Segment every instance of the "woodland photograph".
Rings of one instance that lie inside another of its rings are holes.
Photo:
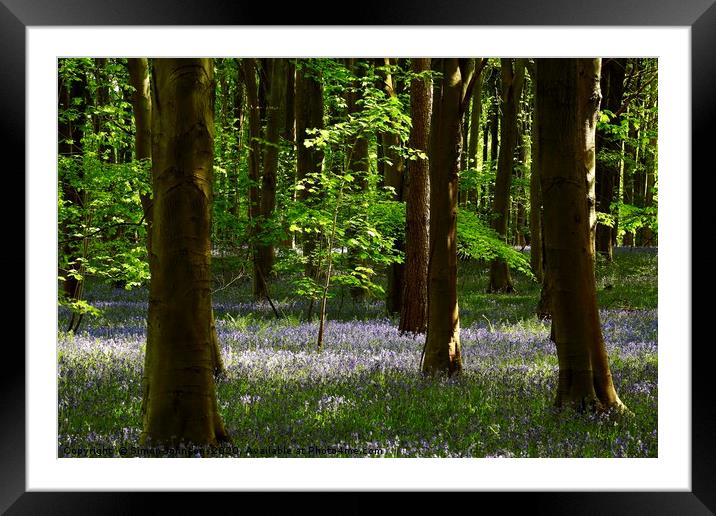
[[[57,457],[493,458],[658,458],[658,59],[646,57],[544,58],[503,57],[173,58],[74,57],[57,59]]]

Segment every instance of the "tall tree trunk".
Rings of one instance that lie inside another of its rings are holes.
[[[135,123],[135,157],[137,161],[143,161],[147,162],[151,160],[151,103],[150,82],[147,58],[129,58],[127,62],[131,84],[135,91],[131,97]],[[151,250],[151,242],[152,202],[150,194],[140,194],[140,198],[147,230],[147,251]],[[150,261],[150,273],[153,267]]]
[[[539,165],[544,208],[544,233],[546,264],[553,281],[553,335],[558,350],[559,378],[556,402],[557,407],[573,406],[579,409],[624,408],[614,388],[602,335],[597,306],[594,273],[594,254],[590,242],[588,177],[594,169],[594,133],[600,97],[599,88],[600,59],[538,59],[537,99],[539,116]]]
[[[491,88],[493,92],[493,101],[491,107],[490,136],[490,160],[492,163],[492,169],[496,170],[497,166],[499,147],[500,121],[500,95],[499,82],[500,72],[495,68],[493,67],[491,77]]]
[[[213,64],[211,59],[157,59],[153,61],[152,152],[153,197],[152,252],[156,267],[150,283],[147,344],[143,379],[142,428],[141,445],[174,447],[182,443],[213,445],[229,439],[218,410],[214,373],[218,360],[213,343],[211,288],[211,247],[210,236],[213,168],[214,94]]]
[[[655,170],[656,166],[655,153],[657,146],[656,138],[649,138],[648,145],[644,142],[641,149],[643,166],[639,176],[639,193],[638,197],[641,208],[646,208],[653,205],[653,189],[655,182]],[[636,246],[653,246],[653,233],[650,228],[646,226],[642,226],[637,229],[636,234]],[[645,132],[651,132],[651,126],[653,122],[653,118],[646,112],[642,127]]]
[[[268,297],[268,283],[273,271],[275,253],[273,243],[263,243],[270,238],[267,235],[267,222],[273,215],[275,205],[279,150],[279,132],[285,125],[286,67],[286,59],[272,59],[269,64],[270,70],[269,76],[270,80],[267,110],[266,141],[264,153],[262,184],[260,198],[260,215],[258,223],[258,231],[259,239],[265,241],[258,244],[256,250],[257,260],[256,260],[259,285],[255,283],[254,297],[259,298]]]
[[[131,98],[135,127],[134,147],[136,160],[143,163],[147,168],[151,166],[151,122],[152,110],[148,58],[127,58],[127,64],[131,86],[135,89]],[[153,202],[150,194],[141,192],[140,196],[146,231],[146,242],[147,258],[151,277],[154,273],[156,265],[152,252],[152,210]],[[150,178],[151,182],[151,169],[149,169]]]
[[[383,150],[387,159],[383,169],[384,185],[393,188],[394,192],[392,198],[396,201],[404,201],[404,193],[405,162],[399,151],[401,144],[399,134],[392,132],[384,132],[382,136]],[[404,264],[394,263],[387,268],[386,311],[389,315],[401,313],[403,298],[403,290]],[[388,97],[397,98],[400,93],[399,86],[395,78],[390,72],[383,72],[383,89]],[[397,64],[397,59],[384,58],[383,67]],[[405,244],[404,240],[399,240],[395,242],[396,250],[404,250]]]
[[[514,70],[512,59],[501,59],[503,112],[501,127],[501,140],[493,206],[493,229],[505,239],[507,233],[510,202],[510,190],[515,148],[517,140],[517,119],[519,111],[519,102],[524,79],[525,59],[518,59],[514,64]],[[491,261],[489,292],[512,292],[514,289],[508,265],[504,260],[496,259]]]
[[[519,129],[517,143],[517,159],[520,167],[514,171],[515,178],[519,181],[518,185],[516,198],[514,199],[515,225],[514,231],[515,237],[515,245],[523,247],[528,243],[525,235],[526,221],[526,214],[524,201],[526,194],[522,181],[524,178],[524,170],[528,161],[528,148],[527,144],[528,136],[528,122],[526,119],[518,124]]]
[[[297,154],[297,180],[302,181],[311,173],[317,173],[321,171],[323,162],[323,151],[314,146],[306,148],[304,141],[311,136],[306,133],[306,129],[323,129],[323,113],[324,109],[322,85],[318,70],[311,69],[309,60],[301,60],[297,63],[296,74],[296,94],[295,107]],[[302,245],[303,255],[306,259],[305,276],[316,279],[317,271],[317,261],[315,255],[317,244],[315,233],[307,233],[302,238]],[[307,204],[311,199],[308,189],[298,190],[298,198]]]
[[[617,165],[617,175],[615,179],[613,195],[613,202],[618,203],[622,200],[622,179],[624,159],[624,147],[622,141],[619,146],[620,158]],[[611,238],[612,258],[613,260],[613,248],[617,245],[617,241],[619,230],[619,207],[613,210],[614,223],[610,232]]]
[[[620,160],[618,156],[622,151],[621,141],[603,129],[597,129],[596,142],[598,157],[600,153],[603,159],[597,159],[596,166],[596,211],[612,215],[611,207],[618,184],[620,172]],[[624,82],[626,67],[626,58],[606,60],[602,71],[601,84],[602,97],[601,110],[608,110],[615,114],[620,108],[624,91]],[[612,246],[614,227],[598,223],[596,231],[596,250],[610,262],[613,258]],[[614,125],[620,125],[621,115],[609,122]]]
[[[430,139],[430,249],[428,269],[428,322],[423,359],[421,368],[424,374],[432,375],[440,373],[457,374],[462,370],[457,291],[457,259],[456,232],[459,164],[462,149],[461,118],[463,107],[463,77],[460,60],[451,58],[433,60],[433,69],[441,73],[443,77],[435,82]]]
[[[463,136],[463,152],[461,153],[459,169],[461,171],[465,171],[469,168],[468,161],[468,155],[466,151],[468,147],[468,139],[470,123],[470,103],[467,103],[465,113],[463,113],[461,132]],[[459,197],[458,202],[459,206],[467,206],[468,198],[468,191],[463,192],[459,192]]]
[[[596,173],[596,126],[601,98],[600,84],[601,70],[601,57],[592,59],[581,59],[577,61],[578,71],[578,98],[583,99],[578,105],[579,110],[578,115],[582,127],[578,134],[580,138],[579,143],[579,148],[583,149],[583,157],[581,162],[585,163],[587,182],[587,197],[590,244],[592,263],[592,271],[594,275],[594,260],[596,253],[596,189],[595,185]]]
[[[367,176],[369,168],[369,161],[368,153],[369,147],[367,138],[363,136],[359,136],[353,143],[353,148],[350,156],[349,169],[355,173],[356,180],[355,182],[361,190],[367,189]],[[359,79],[365,75],[365,64],[357,59],[350,58],[346,60],[346,65],[350,72],[354,74],[357,80],[353,82],[352,87],[356,89],[347,93],[346,98],[348,113],[351,114],[358,113],[361,109],[359,102],[362,97],[361,88]]]
[[[468,136],[470,131],[471,113],[470,107],[472,103],[468,101],[465,104],[462,114],[462,124],[461,133],[463,140],[462,146],[463,150],[460,157],[460,170],[463,171],[467,170],[469,166],[468,161],[468,154],[466,151],[468,147]],[[476,69],[476,59],[470,58],[465,60],[465,77],[463,77],[463,83],[467,85],[465,78],[474,76]],[[468,194],[467,190],[464,194],[460,193],[459,194],[458,204],[462,206],[467,206],[468,200]]]
[[[248,215],[250,227],[252,254],[252,292],[255,299],[263,299],[267,294],[262,276],[262,271],[258,248],[258,241],[259,219],[261,214],[260,197],[261,131],[261,106],[259,102],[259,90],[256,79],[256,60],[251,58],[244,58],[242,62],[245,87],[247,99],[247,108],[249,112],[249,141],[248,166],[249,189],[248,204]]]
[[[623,203],[633,205],[635,204],[635,189],[636,171],[639,166],[640,155],[639,150],[639,146],[631,142],[636,142],[638,134],[634,123],[629,122],[628,139],[624,146],[625,156],[625,163],[623,177]],[[634,234],[631,230],[624,233],[623,241],[623,245],[629,247],[634,246]],[[629,113],[629,108],[626,113]]]
[[[233,192],[233,201],[230,209],[232,214],[238,218],[240,214],[240,205],[241,193],[239,187],[239,172],[244,143],[244,121],[245,117],[244,102],[244,93],[245,83],[242,64],[238,64],[237,69],[236,82],[234,96],[234,124],[233,129],[236,135],[236,158],[233,164],[235,171],[234,176],[234,180],[231,185]]]
[[[97,83],[95,104],[99,111],[103,108],[110,106],[109,78],[107,72],[108,58],[95,58],[95,75]],[[94,125],[95,135],[99,135],[101,131],[105,133],[98,146],[98,155],[100,162],[111,163],[116,163],[115,150],[106,140],[109,133],[107,129],[107,116],[99,113],[94,115]]]
[[[486,115],[486,120],[483,132],[482,164],[481,169],[481,176],[485,171],[485,165],[489,163],[488,159],[489,155],[490,145],[491,123],[490,108],[491,102],[488,106],[488,111]],[[478,206],[478,214],[485,215],[487,212],[490,202],[489,184],[481,184],[481,194]],[[488,83],[487,81],[488,77],[485,77],[485,88],[489,93]],[[488,171],[491,171],[491,164],[488,168]]]
[[[496,174],[498,166],[498,159],[500,143],[499,138],[501,119],[500,114],[499,71],[494,67],[492,71],[490,83],[493,94],[493,99],[491,107],[490,122],[490,171]],[[484,212],[489,215],[493,206],[494,198],[494,187],[491,182],[486,185],[487,195],[485,201]]]
[[[285,59],[286,77],[285,110],[285,122],[281,137],[290,142],[295,141],[295,88],[296,72],[295,59]]]
[[[630,123],[629,139],[633,142],[632,152],[633,158],[631,180],[631,200],[633,205],[639,207],[643,207],[646,180],[645,173],[645,156],[641,144],[642,126],[636,123]],[[641,90],[642,79],[643,75],[642,70],[642,61],[638,58],[632,59],[632,73],[636,74],[635,92]],[[641,243],[638,237],[638,230],[629,234],[630,245],[640,246]]]
[[[654,151],[657,147],[657,138],[649,138],[649,150],[646,154],[645,166],[646,170],[646,188],[644,204],[645,208],[653,207],[654,203],[654,189],[656,178],[656,170],[655,155]],[[657,235],[648,225],[640,228],[642,246],[656,246],[657,242]]]
[[[488,107],[485,124],[485,130],[482,135],[482,166],[484,167],[487,160],[489,156],[488,154],[490,150],[490,135],[492,132],[492,123],[491,108],[492,102]]]
[[[542,199],[540,187],[540,177],[538,164],[539,116],[535,95],[533,93],[532,100],[531,148],[530,173],[530,262],[532,271],[538,281],[542,284],[543,278],[542,237]],[[531,83],[535,89],[536,79],[535,66],[529,66],[529,70],[531,78]]]
[[[470,99],[464,104],[461,115],[463,124],[461,128],[462,142],[463,151],[460,157],[460,170],[467,170],[468,166],[468,155],[466,151],[468,147],[468,137],[470,130],[471,115],[472,93]],[[469,84],[474,78],[479,61],[473,58],[463,60],[464,75],[463,80],[464,87],[471,87],[470,92],[474,91],[474,84]]]
[[[430,206],[429,164],[427,159],[416,158],[408,163],[408,169],[406,191],[406,239],[405,276],[408,280],[404,282],[403,300],[399,328],[401,332],[418,334],[425,332],[427,324],[427,296]],[[430,123],[430,117],[432,109],[432,87],[430,78],[413,78],[410,86],[412,123],[409,146],[428,154]],[[412,62],[412,73],[419,74],[430,70],[430,58],[414,58]]]
[[[270,83],[270,74],[271,70],[270,66],[271,58],[261,58],[259,59],[253,59],[256,76],[258,80],[257,91],[258,106],[260,118],[260,125],[262,133],[265,126],[267,117],[266,114],[268,91],[268,86]]]
[[[218,156],[222,159],[226,156],[228,151],[227,145],[228,133],[230,129],[228,122],[229,110],[229,88],[228,79],[226,71],[228,59],[218,58],[214,62],[216,69],[219,73],[217,81],[217,91],[214,93],[219,97],[218,117],[216,124],[217,132],[221,137],[217,138],[218,142],[217,147]],[[228,187],[232,183],[227,169],[227,175],[221,174],[216,178],[215,186],[219,195],[228,191]],[[217,235],[223,240],[224,234],[218,234],[223,228],[216,228]]]
[[[84,201],[86,196],[79,186],[84,176],[83,163],[83,127],[82,129],[87,89],[86,73],[83,69],[76,78],[59,77],[58,92],[59,92],[58,107],[61,116],[58,127],[58,155],[68,158],[69,168],[59,168],[59,174],[64,202],[80,211],[84,210]],[[81,277],[83,268],[81,263],[83,242],[69,237],[77,228],[62,227],[62,232],[66,237],[62,246],[62,252],[66,258],[67,267],[58,267],[58,275],[64,279],[62,286],[65,297],[72,301],[80,299],[83,287]],[[72,313],[67,331],[76,331],[80,321],[80,314]],[[84,99],[78,107],[72,99]],[[80,223],[78,219],[74,223]]]
[[[148,162],[151,167],[151,151],[152,147],[151,136],[151,97],[148,58],[128,58],[127,62],[131,84],[135,90],[131,100],[132,102],[135,124],[135,160]],[[150,194],[140,194],[147,234],[146,239],[147,256],[151,277],[155,274],[156,266],[155,256],[152,252],[152,238],[153,202]],[[215,328],[213,310],[212,308],[212,338],[216,358],[215,373],[218,377],[225,372],[217,333]]]
[[[94,133],[97,140],[97,157],[99,166],[104,169],[111,164],[122,163],[123,155],[121,141],[110,141],[113,130],[110,124],[111,118],[106,111],[112,108],[112,101],[110,91],[110,86],[112,79],[108,69],[109,58],[94,58],[96,83],[95,100],[95,112],[93,116]],[[125,226],[118,226],[107,230],[102,239],[108,242],[120,242],[125,239]],[[116,288],[126,288],[126,281],[121,278],[115,278],[111,284]],[[91,225],[91,215],[89,219]]]
[[[473,168],[477,171],[478,161],[478,144],[480,137],[480,126],[482,114],[482,67],[478,67],[476,71],[475,84],[473,89],[472,102],[472,106],[470,114],[470,132],[468,142],[468,146],[467,159],[468,167]],[[480,195],[480,186],[478,181],[475,193],[475,210],[478,210]]]
[[[358,136],[351,146],[348,168],[357,180],[353,183],[357,188],[357,192],[366,192],[368,185],[369,159],[369,149],[368,140],[363,136]],[[361,94],[357,91],[350,91],[346,97],[347,105],[349,114],[360,112],[360,106],[358,102],[361,98]],[[350,58],[345,60],[347,68],[358,78],[364,76],[365,71],[361,63],[356,59]],[[363,287],[351,287],[351,295],[354,301],[361,302],[365,300],[367,293],[367,289]],[[349,267],[354,268],[362,264],[360,260],[355,254],[353,250],[349,249],[349,260],[351,264]],[[359,81],[355,81],[353,87],[359,89],[360,87]]]

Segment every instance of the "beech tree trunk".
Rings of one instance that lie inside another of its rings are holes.
[[[625,167],[624,184],[628,185],[629,191],[625,187],[624,202],[636,206],[642,207],[644,198],[643,194],[645,182],[644,168],[645,158],[641,143],[642,126],[634,121],[631,121],[629,128],[629,139],[625,145],[626,154],[630,154],[633,159],[628,168],[630,173],[627,173],[627,167]],[[631,62],[632,69],[629,75],[636,74],[636,82],[634,86],[635,91],[640,91],[643,77],[642,68],[642,61],[638,58],[633,58]],[[624,234],[624,245],[635,246],[640,246],[637,236],[638,230]],[[627,108],[627,112],[633,111],[631,106]]]
[[[653,188],[655,184],[656,157],[655,150],[657,147],[657,139],[650,136],[648,146],[644,142],[642,150],[643,156],[642,163],[643,163],[639,184],[640,192],[638,197],[640,201],[639,207],[646,208],[653,206]],[[643,226],[637,229],[635,238],[637,246],[654,246],[654,232],[647,226]],[[651,125],[656,122],[653,116],[645,115],[643,126],[645,132],[651,132]]]
[[[590,240],[588,178],[594,169],[595,156],[594,133],[600,98],[599,87],[600,59],[537,59],[537,100],[540,126],[538,155],[544,210],[544,236],[547,267],[553,282],[553,314],[552,331],[558,354],[559,378],[556,402],[557,407],[572,406],[582,410],[624,408],[614,388],[602,335],[596,299],[596,288],[594,276],[594,255]]]
[[[252,291],[255,299],[264,299],[267,294],[265,283],[262,279],[262,270],[257,241],[259,226],[259,219],[261,214],[260,193],[261,133],[261,107],[259,99],[259,90],[256,79],[256,60],[251,58],[244,58],[242,62],[245,87],[247,99],[247,109],[249,113],[249,142],[248,165],[249,190],[248,203],[248,215],[252,240],[252,262],[253,266],[252,277]]]
[[[356,180],[353,184],[358,192],[366,191],[368,184],[369,160],[369,149],[368,140],[363,136],[359,136],[355,140],[350,151],[350,157],[348,165],[348,169],[352,173]],[[357,101],[362,97],[357,91],[351,91],[346,96],[346,100],[349,114],[358,112],[361,108]],[[362,77],[365,71],[359,60],[351,58],[345,60],[347,68],[358,78]],[[365,300],[367,293],[367,289],[363,287],[351,287],[351,295],[354,301],[361,302]],[[361,261],[352,249],[348,249],[348,256],[352,268],[363,265]],[[353,87],[359,88],[359,81],[354,81]]]
[[[496,68],[493,67],[491,77],[491,87],[493,91],[493,99],[491,109],[490,134],[490,160],[492,164],[492,169],[496,171],[500,144],[499,139],[501,118],[500,115],[500,106],[499,73]]]
[[[295,141],[295,88],[296,72],[295,59],[285,59],[286,77],[285,110],[284,108],[285,118],[285,124],[282,132],[281,137],[290,142]]]
[[[393,201],[404,201],[404,188],[405,162],[398,149],[401,144],[399,135],[391,132],[384,132],[382,136],[383,150],[388,161],[384,165],[383,174],[385,186],[394,188]],[[397,314],[401,312],[403,297],[404,264],[394,263],[387,268],[386,310],[389,315]],[[394,76],[386,72],[383,77],[383,88],[387,96],[395,98],[399,95],[400,91]],[[384,65],[396,65],[397,59],[384,58]],[[405,241],[395,241],[395,248],[404,251]]]
[[[652,151],[648,153],[645,161],[646,175],[646,188],[644,206],[648,208],[654,206],[654,189],[656,177],[656,162],[653,150],[657,148],[657,138],[650,138],[649,142],[649,146]],[[641,245],[646,246],[657,246],[657,234],[649,226],[645,226],[639,229],[641,236]]]
[[[578,97],[583,100],[578,104],[580,121],[582,127],[578,134],[580,138],[579,145],[583,150],[587,181],[587,198],[590,244],[590,248],[593,262],[596,254],[596,229],[597,225],[596,202],[596,124],[601,103],[600,79],[601,75],[601,58],[578,60]],[[591,269],[594,276],[594,262]],[[596,102],[596,108],[591,106]]]
[[[461,121],[463,106],[463,71],[460,66],[462,59],[447,58],[433,60],[433,69],[441,73],[443,77],[435,82],[430,140],[430,245],[428,271],[428,322],[424,353],[421,370],[428,375],[442,374],[453,375],[462,371],[457,292],[457,261],[456,232],[458,189],[458,175],[462,148]]]
[[[512,59],[501,59],[502,85],[502,107],[501,140],[493,206],[493,219],[492,228],[505,239],[507,233],[510,203],[510,190],[515,149],[518,135],[517,118],[519,111],[519,104],[524,78],[525,63],[524,59],[519,59],[513,64]],[[507,263],[500,259],[491,260],[490,269],[490,280],[488,292],[513,292],[514,288]]]
[[[151,160],[151,103],[150,82],[147,58],[129,58],[127,61],[131,85],[136,90],[131,98],[135,123],[135,157],[137,161]],[[147,250],[151,250],[151,243],[149,239],[151,235],[151,223],[152,219],[151,208],[151,197],[147,194],[141,194],[140,197],[147,229]]]
[[[268,92],[268,85],[270,82],[270,74],[271,70],[270,63],[271,59],[267,58],[262,58],[258,59],[252,59],[256,73],[257,82],[257,97],[261,132],[263,135],[263,129],[267,120],[266,112]]]
[[[625,157],[626,155],[623,177],[623,202],[626,204],[635,204],[636,171],[639,166],[640,157],[639,146],[630,142],[636,142],[638,134],[634,123],[629,123],[628,140],[625,144]],[[623,246],[634,247],[634,232],[629,231],[624,233],[623,242]]]
[[[485,128],[483,132],[483,139],[482,158],[483,168],[488,159],[488,154],[490,147],[489,142],[489,138],[491,131],[489,105],[488,108],[488,112],[486,118]]]
[[[533,95],[532,100],[531,148],[530,174],[530,263],[532,271],[536,278],[540,283],[543,281],[542,230],[542,199],[540,187],[540,177],[537,156],[538,156],[539,128],[539,117],[535,95]],[[535,65],[528,68],[531,78],[531,83],[535,89],[536,81]]]
[[[297,180],[300,181],[306,178],[308,174],[320,172],[322,168],[324,152],[315,146],[306,147],[304,141],[313,137],[306,134],[306,129],[323,129],[323,114],[324,110],[322,84],[317,70],[311,68],[308,60],[300,60],[296,65],[295,107],[296,133],[297,165]],[[317,260],[315,254],[317,243],[315,233],[303,234],[302,241],[303,255],[306,259],[305,268],[305,275],[311,278],[317,279]],[[298,198],[305,203],[311,203],[311,198],[308,189],[298,190]]]
[[[262,183],[260,195],[260,214],[257,226],[257,230],[260,242],[256,246],[256,272],[258,276],[255,280],[255,296],[259,298],[268,296],[268,284],[273,271],[275,252],[273,243],[266,243],[271,240],[267,233],[267,222],[273,215],[275,206],[279,151],[279,132],[285,125],[286,70],[285,59],[272,59],[269,64],[270,70],[269,75],[270,79],[267,112],[267,123],[266,127]],[[256,285],[256,279],[261,283]]]
[[[611,205],[614,200],[619,184],[620,168],[620,161],[618,157],[622,151],[621,141],[603,130],[597,130],[596,139],[597,152],[602,154],[602,159],[597,159],[596,166],[596,211],[611,214]],[[624,91],[624,80],[626,68],[626,58],[606,60],[602,71],[601,84],[602,97],[601,110],[608,110],[615,114],[620,108]],[[603,224],[598,224],[596,230],[596,250],[610,262],[613,258],[612,245],[616,228]],[[621,117],[618,116],[609,123],[619,125]]]
[[[233,126],[236,136],[236,159],[234,163],[235,172],[234,175],[234,182],[230,185],[233,192],[233,201],[230,208],[232,214],[238,218],[240,213],[240,204],[241,194],[238,183],[239,179],[239,170],[242,157],[244,142],[244,122],[245,118],[244,97],[245,81],[243,77],[243,67],[238,63],[234,99],[234,117],[235,121]]]
[[[526,210],[524,200],[527,194],[521,181],[524,179],[524,168],[514,169],[514,176],[520,183],[514,203],[514,214],[515,225],[514,229],[515,239],[515,246],[525,247],[528,243],[525,233],[525,228],[527,227],[526,214]],[[527,144],[528,124],[528,120],[524,120],[518,125],[519,129],[517,143],[517,148],[518,164],[525,168],[528,159],[528,148]]]
[[[213,445],[229,439],[218,410],[214,375],[218,360],[214,344],[211,293],[211,247],[210,236],[213,169],[214,90],[213,64],[211,59],[154,59],[153,64],[152,134],[153,215],[151,249],[155,266],[150,284],[147,345],[143,378],[142,427],[141,445],[174,447],[180,444]]]
[[[109,79],[107,72],[108,58],[95,58],[95,76],[97,84],[95,102],[95,107],[99,108],[97,113],[93,115],[94,123],[94,131],[97,136],[101,132],[109,133],[107,126],[108,117],[101,113],[101,108],[110,106]],[[107,141],[105,136],[105,139],[101,140],[98,147],[98,157],[100,162],[111,163],[116,163],[115,150]]]
[[[71,158],[71,164],[69,169],[60,168],[59,175],[64,201],[80,210],[83,205],[86,195],[77,185],[84,176],[82,161],[83,149],[82,141],[83,135],[82,121],[84,113],[87,90],[87,80],[85,72],[81,71],[74,79],[59,77],[58,91],[59,95],[58,106],[61,117],[58,122],[58,155]],[[58,267],[58,275],[64,279],[61,287],[66,297],[70,300],[77,300],[81,298],[83,283],[78,277],[82,274],[81,260],[84,244],[82,240],[70,238],[70,231],[67,227],[63,227],[62,231],[65,238],[62,249],[67,261],[66,267]],[[77,331],[81,320],[81,315],[73,312],[71,316],[67,331]],[[73,103],[73,99],[82,98],[83,102],[79,106]],[[74,116],[70,116],[70,111],[80,111]]]
[[[420,158],[408,162],[406,193],[406,214],[405,275],[409,280],[404,282],[403,301],[399,326],[401,332],[418,334],[425,332],[427,324],[427,295],[430,207],[429,160]],[[429,151],[430,116],[432,109],[432,81],[428,78],[417,78],[412,80],[410,86],[412,123],[409,146],[414,149],[421,150],[427,155]],[[413,74],[430,71],[430,58],[415,58],[411,61]]]
[[[463,150],[460,157],[460,170],[464,171],[468,169],[468,155],[466,151],[468,147],[468,134],[469,136],[471,98],[465,102],[461,112],[462,122],[461,134],[462,136],[462,146]],[[472,92],[474,84],[469,84],[476,71],[476,64],[479,62],[474,58],[463,59],[461,66],[463,78],[463,84],[464,88],[470,86]],[[466,191],[464,196],[460,192],[458,201],[459,205],[466,206],[468,201],[468,192]]]
[[[478,143],[481,137],[480,130],[480,124],[482,113],[482,67],[478,67],[476,70],[475,84],[473,89],[472,102],[472,108],[470,114],[471,119],[470,124],[470,133],[468,141],[467,163],[469,168],[477,169],[478,161]],[[478,182],[475,192],[475,211],[479,207],[480,187]]]

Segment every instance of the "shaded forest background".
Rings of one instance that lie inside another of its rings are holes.
[[[319,232],[326,239],[335,213],[338,220],[333,247],[342,250],[334,256],[334,284],[354,287],[354,295],[387,296],[387,311],[400,313],[395,293],[376,283],[376,271],[404,260],[405,205],[409,172],[425,156],[410,146],[410,82],[413,77],[408,59],[333,60],[329,59],[216,59],[213,193],[211,239],[214,256],[226,258],[236,275],[220,274],[217,280],[227,283],[240,277],[254,278],[254,296],[265,301],[272,274],[294,274],[306,266],[305,242]],[[129,288],[148,283],[149,265],[146,256],[146,207],[151,191],[149,137],[142,146],[136,132],[135,113],[150,85],[131,78],[131,58],[60,59],[59,64],[59,207],[61,300],[79,314],[92,308],[83,302],[81,278],[89,274]],[[519,271],[531,271],[540,280],[538,260],[533,251],[531,266],[513,247],[524,248],[539,238],[539,189],[534,175],[534,64],[531,60],[510,60],[508,73],[500,59],[473,59],[474,87],[462,117],[463,151],[460,158],[458,248],[461,257],[488,260],[498,257]],[[609,261],[613,246],[657,246],[658,161],[657,61],[649,58],[604,59],[601,81],[602,99],[597,129],[596,204],[598,252]],[[309,274],[295,281],[294,294],[313,299],[320,284]],[[498,158],[502,138],[514,149],[503,167],[508,173],[498,182]],[[324,168],[301,166],[313,149]],[[506,217],[495,213],[496,191],[501,193]],[[256,260],[264,262],[266,287],[258,277]],[[321,79],[316,92],[304,90],[313,76]],[[338,201],[341,180],[349,184]],[[349,156],[351,144],[357,139],[361,145]],[[492,230],[498,217],[505,229]],[[313,111],[297,118],[297,110]],[[261,256],[253,260],[254,247]]]

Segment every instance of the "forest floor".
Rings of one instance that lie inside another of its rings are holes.
[[[657,326],[657,252],[620,252],[611,264],[598,262],[597,285],[602,326],[617,392],[634,415],[617,421],[601,416],[553,410],[557,373],[556,349],[549,339],[549,324],[533,316],[540,285],[515,272],[516,294],[485,294],[489,270],[482,263],[460,262],[459,296],[464,374],[454,379],[423,379],[418,369],[424,338],[400,335],[395,318],[386,318],[382,300],[354,304],[350,296],[339,293],[329,304],[324,349],[315,350],[317,321],[303,322],[304,304],[290,297],[288,282],[275,281],[272,294],[281,318],[276,318],[269,304],[250,301],[250,282],[245,277],[214,293],[214,307],[227,375],[218,384],[219,409],[234,443],[218,454],[239,457],[657,457]],[[89,281],[86,296],[90,303],[104,311],[101,316],[86,316],[77,336],[58,331],[58,457],[139,455],[141,384],[146,333],[147,290],[125,291]],[[231,274],[220,260],[215,260],[216,278]],[[66,326],[67,313],[60,309],[59,327]]]

